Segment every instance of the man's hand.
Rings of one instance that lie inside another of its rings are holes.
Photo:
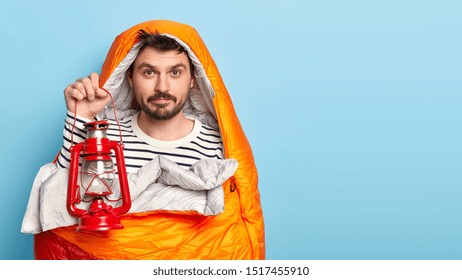
[[[79,79],[65,88],[64,93],[67,109],[69,112],[74,112],[76,103],[77,101],[77,110],[76,114],[82,117],[92,120],[106,105],[109,101],[110,97],[108,93],[99,87],[99,75],[96,73],[92,73],[87,77]]]

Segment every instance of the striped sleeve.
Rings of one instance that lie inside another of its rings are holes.
[[[70,164],[70,151],[71,143],[76,144],[82,142],[86,139],[86,132],[85,123],[91,121],[77,115],[74,119],[74,114],[71,112],[67,112],[64,125],[63,134],[63,144],[60,151],[57,162],[57,165],[62,168],[69,168]]]

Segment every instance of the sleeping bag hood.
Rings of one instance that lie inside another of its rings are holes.
[[[187,25],[171,21],[161,20],[153,20],[133,26],[116,37],[108,53],[100,74],[100,85],[112,94],[118,118],[129,117],[137,112],[131,108],[133,93],[124,74],[136,58],[139,50],[138,31],[142,29],[150,33],[159,33],[175,39],[186,49],[195,69],[196,86],[191,90],[184,111],[185,115],[193,117],[220,131],[224,148],[225,158],[234,159],[239,163],[233,176],[222,185],[224,193],[224,211],[218,215],[206,216],[193,211],[178,211],[160,210],[126,214],[121,217],[124,229],[105,232],[77,232],[75,225],[55,228],[34,235],[34,251],[36,259],[218,259],[265,259],[264,224],[259,192],[257,172],[251,148],[238,119],[228,92],[216,66],[204,43],[195,29]],[[115,117],[111,103],[99,115],[102,119]]]

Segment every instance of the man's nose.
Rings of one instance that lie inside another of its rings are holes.
[[[155,91],[160,92],[168,92],[169,88],[169,86],[168,79],[166,74],[163,74],[159,75],[157,80],[156,83],[155,87]]]

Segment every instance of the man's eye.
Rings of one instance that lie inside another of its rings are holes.
[[[154,71],[147,69],[148,70],[144,70],[144,74],[147,75],[153,75],[154,73]]]
[[[181,71],[179,70],[172,70],[171,72],[172,76],[179,76],[181,73]]]

